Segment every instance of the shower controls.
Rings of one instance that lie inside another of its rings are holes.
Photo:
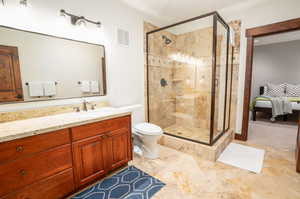
[[[168,85],[166,80],[165,80],[163,77],[160,81],[161,86],[164,87]]]
[[[172,41],[172,40],[167,37],[168,36],[163,35],[162,38],[163,39],[165,44],[168,45],[173,42]]]

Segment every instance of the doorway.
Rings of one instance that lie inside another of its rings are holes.
[[[298,30],[300,30],[300,18],[295,19],[263,26],[249,29],[248,28],[246,32],[247,42],[247,48],[246,71],[245,76],[244,99],[244,103],[242,133],[236,135],[236,139],[244,141],[247,141],[248,137],[249,124],[250,114],[249,115],[251,100],[252,81],[253,77],[253,65],[254,47],[254,43],[255,39],[265,36],[288,32]],[[299,145],[296,146],[299,147]]]

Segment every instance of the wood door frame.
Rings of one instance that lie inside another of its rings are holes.
[[[247,141],[248,135],[249,118],[251,90],[252,82],[253,59],[254,39],[258,37],[281,33],[297,30],[300,30],[300,18],[295,18],[297,19],[293,19],[276,23],[270,24],[249,29],[246,30],[247,43],[246,60],[245,80],[244,89],[243,115],[242,129],[242,133],[241,134],[237,134],[235,135],[235,139],[245,141]]]

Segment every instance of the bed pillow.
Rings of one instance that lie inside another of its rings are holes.
[[[268,87],[266,86],[262,87],[264,88],[263,92],[264,90],[263,95],[266,96],[267,96]]]
[[[286,86],[286,96],[289,97],[300,97],[300,85],[296,85],[288,84]]]
[[[273,97],[283,97],[285,96],[286,84],[275,85],[270,83],[268,83],[267,86],[267,95]]]

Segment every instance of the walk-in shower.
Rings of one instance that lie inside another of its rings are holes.
[[[148,32],[146,37],[147,49],[147,95],[148,117],[149,122],[156,124],[162,127],[165,134],[208,145],[212,145],[229,129],[231,86],[231,69],[229,66],[229,27],[216,11],[211,13]]]

